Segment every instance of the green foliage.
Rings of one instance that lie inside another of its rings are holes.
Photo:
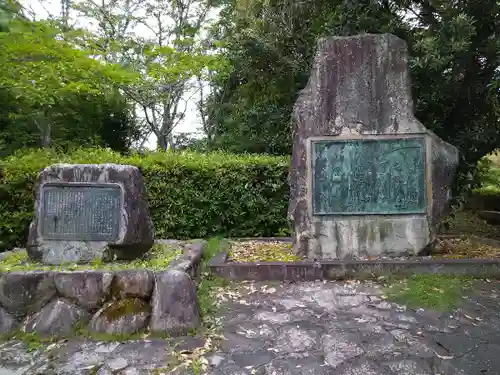
[[[466,277],[438,275],[415,275],[406,280],[398,282],[389,286],[387,290],[388,297],[411,308],[418,308],[422,307],[436,309],[442,311],[450,311],[458,305],[468,289],[471,285],[471,279]]]
[[[464,189],[473,188],[477,180],[473,172],[478,160],[495,149],[500,142],[500,60],[498,31],[500,27],[500,4],[497,0],[444,2],[440,1],[333,1],[319,0],[309,1],[227,0],[218,27],[213,31],[214,37],[223,42],[225,55],[231,66],[229,77],[225,74],[213,78],[214,92],[210,99],[209,122],[216,147],[237,152],[266,152],[276,154],[289,154],[291,150],[290,115],[299,90],[306,84],[317,39],[322,36],[390,32],[406,40],[410,51],[410,68],[417,118],[442,138],[458,147],[461,152],[461,161],[457,183],[457,193]]]
[[[144,312],[150,312],[151,307],[146,301],[140,298],[134,298],[132,297],[110,302],[104,307],[103,316],[110,322],[127,315],[133,315]]]
[[[492,156],[486,157],[480,160],[478,164],[477,172],[481,185],[474,190],[474,194],[475,193],[482,195],[500,195],[500,166],[495,163],[492,159]]]
[[[94,145],[109,146],[121,151],[126,151],[134,137],[132,118],[132,107],[126,104],[117,89],[121,85],[135,83],[136,75],[116,65],[102,62],[92,58],[90,51],[80,48],[74,43],[83,33],[77,30],[65,31],[55,22],[41,21],[34,22],[20,17],[12,17],[6,27],[0,29],[0,64],[3,68],[0,72],[0,115],[0,155],[4,156],[19,148],[41,146]]]
[[[72,163],[116,163],[136,165],[140,168],[145,179],[151,213],[159,238],[203,238],[215,235],[231,237],[244,237],[285,235],[289,232],[286,217],[289,190],[287,179],[289,159],[268,156],[246,155],[237,156],[223,153],[204,154],[185,152],[180,153],[166,152],[139,154],[124,156],[107,149],[81,149],[62,154],[50,149],[20,152],[0,161],[0,238],[3,248],[24,245],[29,224],[32,219],[34,206],[34,188],[39,171],[48,165],[59,162]]]
[[[174,249],[165,245],[155,244],[146,258],[125,262],[105,262],[101,259],[97,258],[88,264],[79,264],[71,263],[60,265],[49,265],[32,261],[25,250],[16,251],[10,254],[0,261],[0,273],[8,272],[38,270],[68,271],[87,270],[91,269],[98,270],[117,270],[134,269],[163,270],[167,268],[172,261],[179,258],[182,253],[181,249]]]
[[[131,108],[119,93],[104,93],[97,95],[69,94],[62,97],[57,106],[53,107],[52,118],[51,143],[53,147],[62,148],[82,145],[104,147],[108,147],[116,151],[127,152],[135,141],[141,136],[133,121]],[[0,157],[5,157],[20,149],[40,146],[40,135],[36,125],[25,116],[26,108],[16,100],[10,91],[0,89],[0,149]]]
[[[122,89],[130,102],[134,103],[143,111],[148,132],[152,132],[156,137],[160,148],[167,149],[171,147],[172,129],[184,118],[186,110],[185,94],[193,95],[192,78],[204,80],[215,70],[219,71],[224,68],[224,59],[220,58],[218,51],[214,49],[209,50],[210,44],[199,42],[205,26],[211,22],[208,16],[215,5],[212,1],[198,0],[155,1],[129,0],[117,0],[109,4],[97,3],[91,0],[84,0],[71,5],[77,15],[93,20],[96,27],[83,38],[84,45],[105,61],[117,63],[138,74],[141,79]],[[137,30],[144,27],[148,28],[148,39],[138,34]],[[146,10],[141,15],[137,14],[138,9]]]
[[[79,49],[63,38],[67,38],[58,27],[47,22],[33,22],[17,21],[11,23],[9,32],[0,32],[0,42],[3,46],[0,60],[3,70],[0,76],[0,87],[8,87],[12,89],[17,99],[25,101],[35,110],[50,111],[52,105],[56,105],[62,96],[73,93],[99,94],[103,88],[110,87],[119,79],[124,83],[133,83],[135,76],[113,64],[105,64],[90,57],[90,51]]]
[[[449,235],[460,236],[464,235],[475,236],[500,240],[500,234],[497,226],[489,224],[472,212],[464,210],[454,212],[452,215],[441,219],[441,233]]]
[[[229,242],[219,237],[214,237],[208,240],[207,248],[203,255],[201,262],[200,269],[201,278],[197,287],[197,294],[200,307],[200,314],[203,320],[204,325],[214,326],[213,319],[219,308],[215,294],[229,284],[228,280],[214,275],[208,271],[208,265],[211,259],[221,252],[227,251],[229,248]]]

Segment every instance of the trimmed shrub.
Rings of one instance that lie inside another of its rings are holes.
[[[203,154],[188,152],[177,153],[161,152],[124,156],[106,149],[80,149],[68,154],[63,154],[50,150],[36,150],[19,153],[0,161],[0,239],[2,250],[25,244],[28,227],[33,217],[35,181],[41,169],[55,163],[115,163],[135,165],[140,168],[145,180],[150,208],[158,238],[203,238],[216,235],[231,237],[280,236],[290,234],[286,216],[289,194],[287,179],[289,160],[285,158],[257,155],[237,155],[222,153]]]
[[[480,184],[470,192],[465,203],[465,207],[474,211],[489,210],[496,211],[500,211],[500,167],[496,155],[490,155],[478,161],[477,170],[477,177]]]

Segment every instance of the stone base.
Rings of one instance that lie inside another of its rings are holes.
[[[416,257],[414,256],[393,258],[379,257],[372,260],[365,259],[351,260],[329,260],[289,262],[278,261],[270,262],[240,262],[228,261],[228,248],[226,251],[219,254],[210,261],[209,268],[212,274],[234,281],[250,280],[255,281],[281,281],[294,282],[324,280],[377,280],[381,277],[393,276],[408,277],[417,274],[428,274],[458,276],[467,276],[478,278],[500,279],[500,259],[495,258],[489,259],[444,259],[427,256]],[[474,238],[474,243],[498,247],[500,243],[495,240],[484,238]],[[291,242],[291,238],[253,238],[252,241],[261,242],[274,241]],[[439,237],[444,239],[461,238],[454,236]]]
[[[315,235],[311,238],[295,238],[296,244],[300,244],[300,249],[312,260],[357,259],[361,257],[396,256],[413,255],[417,254],[431,243],[431,236],[427,218],[420,216],[400,218],[391,218],[387,217],[346,219],[324,220],[313,221],[311,226]]]
[[[108,271],[104,270],[73,271],[38,271],[16,272],[0,274],[0,334],[6,334],[19,330],[36,333],[42,336],[66,337],[76,333],[76,329],[80,328],[95,334],[128,335],[149,330],[170,335],[182,335],[197,327],[200,323],[199,308],[196,292],[196,284],[191,275],[197,267],[207,242],[188,243],[184,248],[184,255],[165,270],[155,272],[145,269]]]
[[[137,259],[144,255],[152,246],[154,242],[120,245],[112,245],[102,241],[38,241],[37,245],[28,245],[27,250],[33,260],[50,265],[59,265],[67,263],[85,264],[95,260],[101,260],[106,262],[110,262],[116,260],[132,260]]]

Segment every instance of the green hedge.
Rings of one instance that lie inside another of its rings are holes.
[[[123,156],[110,150],[96,149],[81,149],[68,154],[60,154],[54,151],[35,150],[16,155],[0,161],[0,239],[3,249],[24,245],[28,227],[33,215],[34,185],[40,170],[49,165],[60,162],[71,163],[116,163],[136,165],[140,168],[145,179],[149,203],[158,238],[201,238],[217,235],[237,237],[288,235],[289,231],[286,216],[289,193],[287,179],[289,159],[258,155],[238,155],[218,153],[209,154],[160,152],[141,155]]]

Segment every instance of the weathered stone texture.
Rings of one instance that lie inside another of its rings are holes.
[[[439,218],[446,210],[450,194],[450,187],[458,161],[458,151],[454,146],[447,144],[426,128],[414,117],[410,81],[407,66],[407,50],[405,42],[397,37],[389,34],[376,35],[365,34],[351,37],[334,37],[320,39],[309,81],[296,102],[293,114],[293,153],[289,178],[291,193],[288,215],[293,224],[295,252],[313,259],[331,259],[373,256],[384,254],[418,253],[432,242]],[[328,137],[332,139],[361,139],[389,135],[402,137],[416,134],[426,138],[427,189],[427,213],[421,215],[323,216],[313,216],[311,212],[311,184],[308,173],[311,169],[310,150],[311,137]]]
[[[15,329],[16,323],[16,322],[12,315],[10,314],[4,309],[0,307],[0,335],[2,335],[10,332]]]
[[[58,292],[63,297],[76,302],[80,306],[91,309],[98,308],[108,296],[110,291],[110,286],[113,278],[113,274],[109,272],[95,271],[83,271],[79,272],[64,272],[56,273],[54,277],[55,284]]]
[[[169,265],[168,269],[181,271],[187,273],[193,277],[197,277],[198,265],[207,246],[207,242],[204,240],[191,240],[187,241],[173,240],[159,240],[158,243],[160,244],[169,246],[173,248],[182,250],[183,254],[179,258],[172,261]]]
[[[150,298],[153,290],[154,278],[153,272],[148,270],[123,270],[115,273],[111,288],[111,291],[114,298],[123,299],[131,297],[137,297],[145,299]]]
[[[132,334],[143,330],[146,326],[149,320],[151,308],[148,302],[135,298],[115,301],[109,303],[97,312],[92,318],[88,327],[90,332],[124,335],[125,334]]]
[[[27,248],[29,254],[32,259],[50,264],[75,263],[85,263],[97,258],[108,260],[120,259],[127,260],[136,258],[142,255],[152,247],[154,240],[154,228],[147,202],[142,174],[137,167],[128,165],[108,164],[56,164],[43,169],[39,176],[36,189],[35,206],[35,217],[30,226]],[[43,238],[39,228],[41,209],[41,191],[44,183],[85,183],[114,184],[119,186],[123,195],[123,204],[121,208],[120,220],[117,240],[111,242],[101,241],[57,240],[47,240]]]
[[[197,327],[200,323],[200,315],[199,306],[196,293],[196,287],[190,276],[183,272],[178,270],[168,270],[170,271],[160,272],[155,274],[155,284],[152,299],[152,313],[150,325],[151,331],[162,332],[167,332],[175,335],[184,334],[190,330]]]
[[[465,299],[461,299],[460,308],[445,313],[429,309],[410,309],[383,299],[384,286],[371,282],[320,282],[273,284],[272,293],[268,282],[259,282],[252,285],[237,285],[215,297],[221,304],[219,312],[212,317],[222,324],[220,346],[202,336],[168,337],[167,339],[149,338],[120,342],[106,342],[73,338],[45,344],[38,350],[30,351],[26,344],[16,340],[0,343],[0,374],[39,375],[146,375],[163,372],[173,375],[195,375],[197,368],[189,361],[179,362],[179,353],[202,353],[199,361],[202,365],[200,373],[215,375],[261,374],[272,375],[392,375],[400,374],[485,375],[497,374],[500,365],[498,331],[500,316],[498,301],[500,283],[493,281],[476,284]],[[205,351],[210,345],[214,350]]]
[[[52,336],[67,336],[74,332],[76,325],[80,322],[88,319],[88,312],[84,309],[61,299],[55,299],[49,303],[39,312],[28,317],[24,325],[24,330],[27,332],[35,332],[41,335]]]
[[[78,333],[75,328],[87,326],[89,332],[122,335],[133,334],[139,332],[147,332],[149,326],[152,331],[177,335],[183,334],[198,326],[200,322],[200,313],[196,290],[196,284],[188,274],[180,269],[169,269],[156,273],[147,269],[63,271],[30,271],[6,273],[0,274],[0,335],[9,333],[21,327],[25,332],[34,332],[45,336],[68,337]],[[189,263],[188,270],[196,269],[206,245],[206,241],[176,241],[176,245],[184,250],[183,260]]]
[[[38,311],[56,295],[56,289],[54,283],[53,275],[49,272],[44,272],[32,271],[30,272],[17,272],[7,273],[0,275],[0,305],[4,308],[11,314],[17,317],[23,317],[27,315]]]

